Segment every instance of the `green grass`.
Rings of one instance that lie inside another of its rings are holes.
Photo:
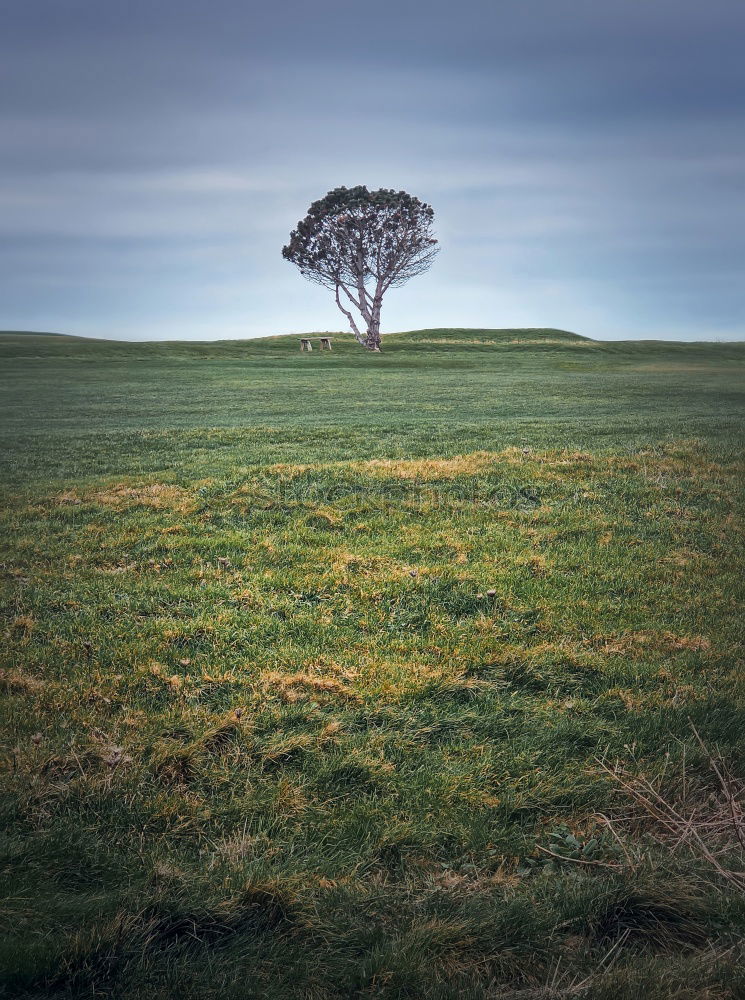
[[[122,344],[34,334],[0,334],[3,474],[2,553],[3,890],[0,965],[7,997],[461,998],[513,997],[736,998],[743,995],[743,850],[728,819],[743,785],[743,377],[745,344],[597,343],[565,332],[435,330],[390,336],[378,358],[335,334],[333,354],[299,354],[297,337],[208,344]],[[645,781],[691,825],[684,839],[633,797]],[[689,830],[695,829],[721,870],[705,859]],[[709,758],[714,757],[735,803],[726,798]]]

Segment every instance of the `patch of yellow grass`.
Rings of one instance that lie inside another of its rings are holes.
[[[711,558],[708,554],[699,552],[695,550],[685,548],[671,552],[660,561],[679,568],[683,568],[692,564],[705,562],[710,560]]]
[[[668,443],[664,450],[652,452],[643,452],[636,457],[634,467],[647,479],[657,481],[662,476],[686,478],[713,483],[720,483],[726,479],[741,478],[745,472],[745,462],[742,458],[726,463],[713,461],[708,455],[705,447],[698,441],[694,439]]]
[[[311,697],[325,697],[340,698],[346,701],[360,701],[359,695],[347,685],[334,677],[324,676],[318,676],[308,673],[283,674],[277,671],[273,671],[264,675],[262,681],[266,692],[279,696],[283,702],[291,703]]]
[[[360,663],[360,679],[365,689],[377,699],[395,701],[400,697],[443,677],[443,669],[409,658],[400,659],[370,659]]]
[[[155,483],[141,484],[118,483],[105,488],[81,495],[74,491],[69,491],[58,496],[57,503],[91,502],[107,508],[122,509],[137,506],[177,511],[181,513],[190,513],[194,507],[194,502],[189,492],[182,488],[173,484]]]
[[[137,563],[124,563],[124,562],[111,565],[104,565],[97,568],[99,572],[109,575],[116,575],[137,571]]]
[[[339,527],[344,522],[338,511],[333,508],[328,506],[319,506],[310,512],[306,520],[307,527],[328,528],[334,528]]]
[[[330,563],[332,578],[338,578],[356,576],[367,578],[394,579],[404,576],[408,569],[391,558],[379,556],[358,555],[347,550],[341,550],[333,554]]]
[[[18,694],[32,694],[37,693],[45,688],[45,682],[40,679],[21,672],[17,670],[0,670],[0,689],[4,690],[9,693]]]
[[[32,615],[26,614],[15,617],[12,623],[13,628],[16,632],[20,633],[26,637],[30,636],[35,627],[36,622]]]
[[[312,464],[276,464],[268,467],[267,471],[275,476],[292,478],[310,472],[333,468],[349,469],[378,478],[432,480],[474,474],[499,460],[500,453],[480,451],[469,454],[437,459],[374,459],[367,461]]]
[[[550,567],[547,558],[541,554],[533,554],[526,558],[517,560],[518,563],[524,565],[533,576],[540,577],[548,575],[550,571]]]
[[[394,459],[374,459],[367,462],[353,463],[353,467],[376,478],[391,479],[413,479],[427,481],[442,479],[450,479],[465,475],[473,475],[495,464],[499,457],[497,453],[480,451],[469,454],[454,456],[450,458]]]
[[[277,464],[267,467],[266,472],[280,478],[292,478],[309,473],[332,469],[347,469],[379,479],[432,481],[474,475],[500,464],[530,466],[532,476],[552,479],[551,470],[564,473],[573,469],[613,473],[620,471],[652,477],[661,474],[684,474],[714,479],[742,471],[742,462],[726,466],[709,460],[698,442],[694,441],[671,442],[664,451],[627,455],[600,456],[577,450],[539,452],[529,448],[508,447],[500,451],[480,451],[441,458],[401,459],[374,459],[366,461],[310,464]],[[236,493],[247,489],[250,484],[244,484]]]
[[[663,632],[641,631],[620,636],[596,637],[593,641],[602,652],[615,655],[620,655],[636,652],[641,649],[667,653],[672,653],[685,651],[698,652],[708,652],[711,648],[710,640],[701,636],[680,636],[668,631]]]
[[[308,807],[308,800],[303,787],[295,782],[287,776],[282,776],[277,784],[274,797],[273,806],[278,815],[285,817],[300,816]]]
[[[262,755],[263,762],[272,763],[280,763],[294,756],[312,751],[317,747],[317,738],[307,733],[295,733],[288,736],[281,732],[279,735],[272,739]]]

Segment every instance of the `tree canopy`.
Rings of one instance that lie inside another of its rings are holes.
[[[291,233],[289,242],[282,250],[283,257],[296,265],[306,278],[334,291],[337,305],[348,320],[357,341],[370,350],[380,350],[380,317],[383,297],[388,289],[400,285],[429,268],[438,250],[437,242],[432,233],[434,213],[430,206],[404,191],[381,189],[371,192],[364,185],[351,188],[339,187],[312,204],[306,216]],[[352,309],[356,309],[364,324],[364,333],[357,326]]]

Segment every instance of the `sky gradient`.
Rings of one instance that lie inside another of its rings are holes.
[[[740,0],[573,0],[381,0],[374,6],[334,0],[255,2],[227,0],[6,0],[0,19],[0,328],[42,330],[125,339],[211,339],[346,328],[330,293],[309,283],[281,257],[282,245],[311,202],[338,185],[404,188],[433,205],[441,252],[429,273],[386,296],[382,331],[430,327],[557,327],[600,338],[745,339],[745,4]]]

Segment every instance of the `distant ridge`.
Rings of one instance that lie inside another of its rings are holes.
[[[485,363],[486,359],[509,355],[556,357],[572,363],[582,357],[607,355],[619,360],[623,355],[638,361],[644,355],[655,358],[712,354],[722,359],[742,360],[745,353],[745,341],[596,340],[570,331],[553,328],[428,328],[384,334],[380,361],[416,366]],[[0,330],[0,358],[7,362],[13,359],[54,359],[87,362],[111,360],[124,361],[167,361],[178,358],[260,361],[281,360],[284,364],[299,354],[300,337],[331,336],[334,351],[323,354],[329,362],[336,363],[341,359],[352,365],[373,363],[367,352],[358,345],[350,333],[335,331],[300,332],[253,338],[221,340],[169,340],[127,341],[51,332]],[[311,364],[321,353],[317,351],[305,358]]]
[[[137,344],[198,343],[202,344],[215,343],[254,343],[262,341],[327,335],[352,340],[352,335],[347,331],[302,331],[256,337],[204,340],[181,340],[177,339],[163,340],[127,340],[116,338],[108,338],[48,331],[18,330],[0,330],[0,336],[41,337],[60,337],[72,340],[106,343]],[[554,328],[424,328],[419,330],[386,332],[381,335],[388,338],[404,337],[413,339],[426,335],[452,336],[461,339],[476,335],[499,337],[513,335],[559,336],[568,339],[589,341],[593,339],[573,332]]]
[[[58,332],[44,331],[32,331],[22,330],[18,331],[14,330],[0,330],[0,336],[4,335],[25,336],[43,336],[62,337],[75,336]],[[82,340],[86,338],[78,338]]]

